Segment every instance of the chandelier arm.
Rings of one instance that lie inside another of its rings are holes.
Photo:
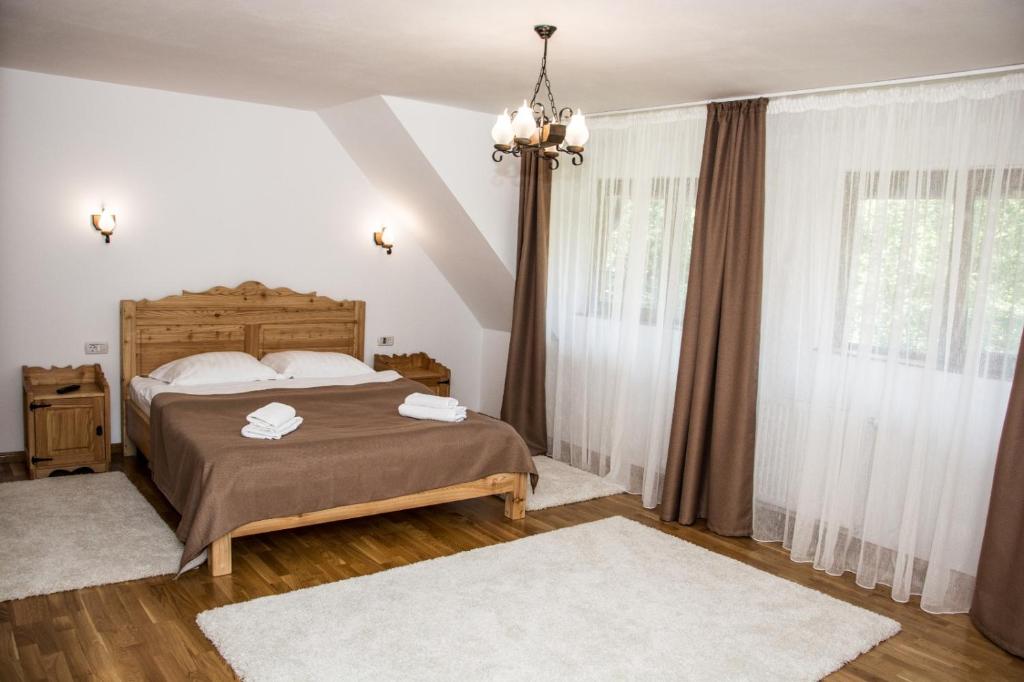
[[[582,165],[583,161],[583,154],[580,152],[572,152],[572,163],[574,166],[578,166]]]
[[[549,164],[550,170],[554,171],[558,169],[559,165],[559,161],[558,158],[551,158],[553,159],[549,159]]]
[[[501,162],[504,154],[500,152],[498,151],[500,150],[494,150],[492,153],[492,160],[495,162]]]

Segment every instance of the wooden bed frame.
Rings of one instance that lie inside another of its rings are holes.
[[[204,292],[188,292],[156,300],[121,300],[121,419],[124,454],[135,455],[140,445],[145,453],[150,443],[149,417],[130,399],[128,386],[134,376],[144,375],[166,362],[193,354],[212,351],[245,351],[259,358],[268,353],[281,350],[310,350],[342,352],[363,359],[365,306],[364,301],[340,301],[310,293],[298,293],[286,288],[269,289],[257,281],[246,282],[234,288],[216,287]],[[477,480],[403,496],[284,517],[264,519],[244,524],[214,541],[208,550],[211,573],[216,576],[232,573],[231,540],[236,537],[498,494],[505,494],[505,516],[511,519],[524,519],[527,473],[499,473]]]

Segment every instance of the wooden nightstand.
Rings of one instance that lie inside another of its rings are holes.
[[[74,471],[84,467],[98,473],[109,470],[110,454],[110,405],[109,388],[100,366],[96,364],[77,367],[49,368],[23,366],[23,379],[26,462],[29,478],[47,477],[55,470]],[[77,383],[81,388],[72,392],[59,394],[56,389]]]
[[[395,370],[404,377],[421,383],[436,395],[446,397],[450,396],[450,383],[451,373],[449,368],[431,358],[426,353],[421,352],[405,355],[374,355],[374,371]]]

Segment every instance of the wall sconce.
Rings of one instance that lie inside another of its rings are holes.
[[[386,254],[391,255],[394,244],[393,231],[391,228],[385,227],[384,227],[379,231],[373,233],[374,243],[382,248],[386,249]]]
[[[116,227],[116,216],[103,207],[100,213],[91,215],[93,225],[96,230],[101,232],[105,239],[105,243],[110,243],[110,238]]]

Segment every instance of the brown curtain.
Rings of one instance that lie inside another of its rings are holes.
[[[673,418],[671,426],[661,514],[662,519],[689,524],[704,516],[711,531],[724,535],[750,535],[752,528],[752,500],[757,374],[761,304],[764,195],[765,124],[767,99],[709,104],[697,197],[691,259]]]
[[[524,150],[521,161],[517,264],[512,327],[500,418],[516,428],[534,455],[547,453],[545,383],[545,325],[551,184],[552,174],[548,161],[532,150]]]
[[[997,457],[989,510],[983,541],[973,601],[970,615],[977,628],[995,643],[1012,654],[1024,657],[1024,338],[1022,338]]]

